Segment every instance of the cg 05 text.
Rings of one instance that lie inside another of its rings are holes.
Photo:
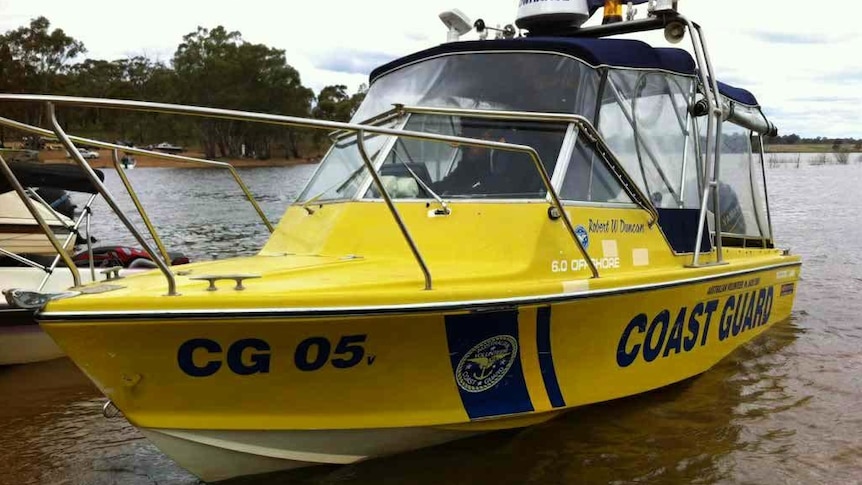
[[[203,338],[195,338],[183,342],[179,347],[177,353],[177,363],[180,370],[191,377],[210,377],[225,368],[236,375],[247,376],[257,374],[266,374],[270,372],[272,357],[272,346],[262,339],[252,338],[243,339],[224,345],[214,340]],[[364,362],[369,366],[374,363],[376,356],[366,355],[365,344],[368,335],[350,335],[340,337],[334,345],[331,340],[325,337],[309,337],[296,344],[293,357],[293,364],[299,370],[305,372],[316,371],[328,366],[338,369],[349,369]]]

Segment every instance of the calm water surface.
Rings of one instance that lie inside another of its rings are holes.
[[[508,483],[563,484],[684,483],[809,484],[862,483],[862,304],[862,216],[858,215],[862,202],[862,166],[803,166],[784,165],[768,170],[773,221],[778,242],[804,257],[803,275],[793,316],[735,353],[702,376],[682,384],[637,397],[574,410],[549,423],[522,430],[490,434],[429,449],[345,467],[322,467],[242,480],[233,483],[360,484],[395,483],[431,484]],[[0,483],[93,484],[194,484],[198,481],[159,452],[122,418],[110,420],[101,417],[102,397],[66,358],[46,363],[0,368]],[[198,260],[218,255],[252,254],[266,238],[266,230],[225,173],[213,170],[137,169],[130,174],[171,250],[184,252]],[[276,221],[314,167],[304,166],[285,169],[251,169],[241,172],[269,217]],[[97,226],[102,240],[132,242],[130,237],[110,234],[118,222],[102,218]],[[107,171],[108,183],[120,195],[115,172]]]

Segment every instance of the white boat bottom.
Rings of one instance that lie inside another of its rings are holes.
[[[477,434],[472,431],[462,431],[427,428],[408,428],[349,430],[250,431],[189,430],[140,428],[141,432],[163,452],[176,461],[180,465],[207,482],[218,481],[241,476],[287,470],[316,465],[353,463],[366,459],[389,455],[447,442]]]
[[[64,354],[54,341],[35,323],[30,325],[0,326],[0,365],[22,364],[50,360],[62,357]]]

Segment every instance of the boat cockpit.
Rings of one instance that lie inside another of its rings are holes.
[[[688,52],[672,48],[655,48],[634,39],[528,38],[448,43],[384,65],[371,73],[371,88],[353,121],[397,129],[534,147],[564,206],[632,207],[651,204],[659,214],[659,222],[677,253],[691,253],[701,205],[709,180],[706,109],[697,110],[705,98],[694,60]],[[368,134],[363,141],[391,198],[401,201],[545,202],[549,194],[528,153],[442,141]],[[772,240],[766,198],[761,136],[774,129],[763,115],[753,94],[719,83],[721,103],[727,111],[722,126],[720,183],[722,239],[728,246],[772,247]],[[356,134],[336,132],[333,147],[297,202],[304,205],[381,199],[370,176],[365,173]],[[595,127],[604,143],[597,145],[595,135],[584,129],[586,122]],[[701,249],[709,252],[713,243],[704,237]]]

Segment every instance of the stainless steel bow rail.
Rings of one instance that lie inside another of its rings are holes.
[[[92,139],[74,136],[68,136],[73,142],[112,150],[112,162],[119,175],[137,210],[165,261],[170,261],[167,251],[155,230],[126,174],[125,169],[120,162],[118,154],[120,150],[128,153],[185,163],[205,165],[227,169],[270,233],[274,232],[274,227],[268,219],[243,180],[234,167],[228,163],[147,150],[110,143]],[[45,138],[57,140],[57,136],[54,132],[6,118],[0,117],[0,124],[14,128],[21,131],[37,134]]]
[[[396,105],[396,110],[405,113],[448,115],[463,115],[477,118],[551,122],[560,122],[574,124],[601,157],[606,166],[629,196],[643,209],[650,213],[651,217],[649,224],[651,227],[658,219],[658,211],[653,203],[630,177],[595,126],[585,116],[570,114],[511,111],[485,110],[412,106]],[[558,196],[554,191],[549,191],[548,197]]]
[[[112,162],[137,211],[154,241],[165,264],[170,265],[170,256],[134,189],[119,158],[119,150],[129,153],[180,162],[208,165],[228,170],[248,201],[253,207],[271,234],[275,228],[268,219],[243,180],[234,167],[228,163],[145,150],[76,136],[66,136],[74,143],[84,144],[112,150]],[[0,124],[26,132],[34,133],[46,138],[62,141],[62,136],[54,132],[6,118],[0,117]],[[42,289],[61,258],[68,267],[69,263],[64,252],[59,252],[52,267],[47,268],[29,261],[24,263],[45,270],[47,274],[40,287]],[[88,251],[90,255],[90,269],[93,281],[95,279],[95,270],[93,266],[92,247],[88,240]],[[73,264],[70,268],[76,286],[80,286],[80,278],[76,267]],[[95,195],[85,207],[87,230],[89,235],[90,216],[91,212],[89,208]],[[139,242],[151,255],[157,254],[136,235]],[[169,276],[169,294],[175,293],[175,284],[170,284],[171,278]],[[0,248],[3,254],[20,261],[18,255],[13,256]],[[40,215],[30,210],[37,222],[41,219]],[[53,231],[45,234],[49,240],[53,239]],[[78,153],[75,149],[71,150],[64,144],[70,154]],[[14,186],[20,185],[17,181],[10,179]],[[154,261],[159,265],[158,257],[153,256]],[[77,230],[80,223],[80,219],[73,229]],[[52,124],[57,120],[52,117]],[[1,159],[0,164],[6,164]],[[69,243],[69,238],[63,246]],[[56,250],[57,245],[52,242]],[[134,235],[135,231],[130,228]],[[76,157],[76,162],[80,164]],[[9,179],[9,174],[5,172]]]
[[[364,149],[363,137],[366,133],[449,143],[458,146],[469,146],[523,153],[529,156],[540,175],[547,191],[549,204],[560,213],[566,229],[575,245],[582,255],[594,279],[599,276],[598,270],[579,239],[536,150],[529,146],[461,137],[395,129],[378,126],[337,122],[243,111],[125,100],[42,95],[0,94],[0,102],[34,102],[46,104],[54,133],[1,117],[0,124],[42,135],[51,135],[59,140],[105,199],[108,204],[145,250],[152,255],[157,254],[122,211],[106,187],[96,176],[75,146],[74,142],[137,154],[156,156],[168,159],[223,166],[229,168],[271,230],[270,225],[230,164],[165,154],[67,135],[56,119],[55,105],[115,109],[205,117],[357,133],[362,151],[363,162],[379,190],[424,276],[426,290],[433,289],[432,279],[426,263],[384,186],[378,177],[373,163]],[[168,282],[168,296],[177,295],[175,275],[161,258],[153,258]],[[589,121],[579,116],[566,117],[566,121],[579,123],[607,152],[611,153]],[[154,240],[160,241],[148,218],[141,216]],[[637,194],[635,200],[648,201],[642,194],[637,193],[634,184],[626,183],[628,189]],[[539,115],[513,112],[507,114],[512,117]],[[123,176],[126,189],[131,193],[135,191]],[[145,214],[140,202],[136,200],[136,208]],[[619,172],[618,167],[609,166],[615,174]],[[4,160],[0,159],[0,165],[8,169]],[[5,175],[15,178],[10,169]],[[648,209],[655,218],[655,208]],[[115,167],[122,168],[115,160]]]

